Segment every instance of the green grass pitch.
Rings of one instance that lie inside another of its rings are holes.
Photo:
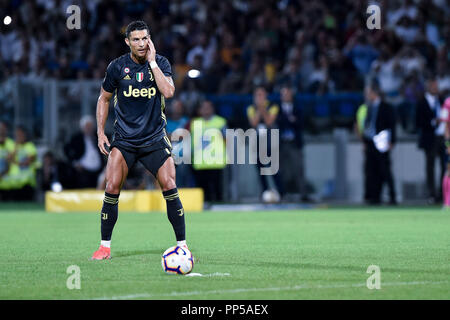
[[[450,212],[435,208],[360,208],[308,209],[296,211],[220,212],[186,213],[188,244],[197,260],[193,272],[202,273],[203,277],[189,277],[164,274],[161,267],[161,253],[175,243],[172,229],[164,213],[120,213],[113,236],[111,261],[89,261],[90,256],[98,248],[100,219],[99,214],[89,213],[52,214],[30,208],[19,209],[13,206],[0,210],[0,299],[321,299],[450,299]],[[378,265],[381,273],[381,289],[368,290],[365,282],[372,275],[366,272],[369,265]],[[70,290],[65,286],[68,278],[67,268],[76,264],[80,269],[81,289]]]

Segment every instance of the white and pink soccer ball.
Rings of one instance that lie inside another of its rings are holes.
[[[161,262],[164,272],[171,274],[177,274],[184,275],[189,273],[192,271],[194,264],[194,259],[191,252],[185,247],[174,246],[169,248],[163,253]]]

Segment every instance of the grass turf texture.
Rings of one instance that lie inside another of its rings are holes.
[[[39,210],[15,210],[8,208],[0,212],[0,299],[82,299],[105,298],[134,299],[450,299],[450,212],[434,208],[369,208],[315,209],[297,211],[231,212],[205,212],[201,214],[186,214],[188,244],[197,260],[193,272],[211,276],[189,277],[163,274],[160,255],[175,242],[173,233],[165,214],[155,213],[142,214],[120,213],[113,236],[112,261],[89,261],[90,256],[98,248],[100,220],[99,214],[84,213],[52,214]],[[381,290],[369,290],[366,286],[368,265],[379,265],[381,272]],[[70,265],[78,265],[81,271],[81,290],[68,290],[65,284],[69,276],[66,271]],[[228,272],[229,276],[213,275]]]

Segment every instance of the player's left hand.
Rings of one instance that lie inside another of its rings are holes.
[[[150,64],[151,61],[155,61],[156,57],[156,51],[153,43],[151,39],[149,37],[148,42],[148,44],[147,59]]]

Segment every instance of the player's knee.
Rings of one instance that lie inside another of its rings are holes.
[[[108,181],[106,185],[105,192],[106,192],[110,194],[119,194],[120,192],[120,185],[112,183],[108,183]]]
[[[161,181],[161,185],[162,191],[167,191],[176,188],[176,184],[175,179],[174,177],[167,177]]]

